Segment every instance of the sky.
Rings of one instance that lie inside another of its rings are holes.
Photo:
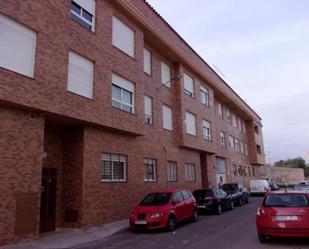
[[[208,64],[220,70],[222,78],[262,117],[266,162],[271,163],[280,160],[301,156],[309,163],[309,20],[309,0],[169,0],[147,0],[161,15],[190,45]]]

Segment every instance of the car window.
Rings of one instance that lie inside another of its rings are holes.
[[[178,202],[184,201],[183,200],[182,194],[178,191],[173,195],[172,199],[173,197],[173,201]]]
[[[269,207],[307,207],[308,205],[308,198],[303,194],[290,194],[286,193],[288,194],[273,194],[266,196],[265,200],[264,201],[264,206]]]
[[[181,191],[184,201],[185,200],[186,200],[190,198],[191,196],[191,195],[188,191],[184,190]]]
[[[150,193],[152,194],[148,194],[141,202],[140,205],[145,206],[155,206],[166,205],[169,201],[171,197],[171,193]]]

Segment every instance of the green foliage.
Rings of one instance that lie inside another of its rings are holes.
[[[309,164],[306,164],[305,160],[303,158],[299,157],[296,157],[298,158],[284,160],[280,160],[274,163],[274,166],[278,167],[282,167],[299,168],[303,168],[304,170],[305,177],[309,177]]]

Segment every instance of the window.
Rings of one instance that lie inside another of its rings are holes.
[[[94,0],[73,0],[75,1],[71,1],[71,18],[80,24],[84,27],[89,30],[94,31],[94,27],[95,23],[94,19],[95,11],[95,5],[96,1]]]
[[[246,125],[245,121],[243,121],[242,128],[244,133],[246,133]]]
[[[156,160],[154,159],[149,159],[145,158],[144,160],[145,172],[144,181],[156,181]]]
[[[251,169],[249,165],[248,168],[248,176],[251,177]]]
[[[232,164],[232,168],[233,174],[234,176],[238,176],[237,165],[236,164]]]
[[[154,123],[153,122],[152,115],[152,98],[147,96],[144,96],[144,103],[145,119],[145,123],[150,124]]]
[[[254,129],[256,134],[259,134],[259,128],[256,124],[254,127]]]
[[[241,153],[245,154],[244,153],[244,144],[242,140],[240,144],[240,149]]]
[[[221,148],[225,149],[226,145],[225,144],[225,133],[222,131],[220,131],[220,142]]]
[[[169,107],[165,105],[163,105],[163,128],[168,130],[172,130],[173,129],[172,126],[172,109]]]
[[[258,155],[259,154],[261,154],[261,146],[260,145],[256,145]]]
[[[167,175],[168,181],[177,181],[177,163],[172,161],[168,161],[167,164]]]
[[[184,92],[188,95],[192,97],[194,97],[194,85],[193,78],[188,75],[189,74],[184,73]]]
[[[34,77],[35,48],[36,46],[36,33],[30,29],[15,21],[5,16],[0,14],[0,66],[7,69],[30,77]]]
[[[123,155],[106,153],[103,153],[102,157],[101,174],[101,180],[104,181],[126,181],[127,163],[127,156]]]
[[[176,203],[179,202],[183,202],[183,197],[180,191],[177,191],[177,192],[173,194],[172,199],[172,201]]]
[[[185,180],[188,181],[195,181],[196,177],[195,179],[195,166],[194,164],[190,164],[186,163],[185,165],[184,163],[185,169]]]
[[[112,106],[127,112],[134,113],[134,83],[131,82],[115,74],[112,74]]]
[[[193,114],[189,112],[186,112],[185,120],[186,128],[186,133],[192,135],[196,136],[196,116]]]
[[[200,93],[201,103],[206,106],[209,106],[209,93],[207,88],[201,85],[200,88]]]
[[[68,81],[67,90],[75,93],[85,97],[92,98],[93,96],[93,62],[84,57],[83,57],[72,51],[69,52],[68,76]]]
[[[235,143],[235,148],[236,152],[240,152],[239,140],[236,138],[234,139]]]
[[[242,176],[243,174],[242,166],[240,165],[238,165],[238,176]]]
[[[218,103],[218,114],[220,119],[223,119],[223,107],[221,103]]]
[[[245,144],[245,155],[248,155],[248,146],[249,145]]]
[[[230,110],[227,110],[226,112],[227,116],[227,120],[228,124],[232,124],[231,121],[231,114]]]
[[[163,62],[161,62],[161,83],[170,88],[171,86],[171,71],[169,66]]]
[[[134,58],[134,31],[129,27],[117,18],[113,17],[112,23],[113,21],[112,34],[112,44],[116,47],[118,48],[125,53]]]
[[[182,194],[184,200],[187,200],[191,198],[191,193],[189,191],[185,190],[181,190],[181,194]]]
[[[211,140],[211,123],[209,121],[203,120],[202,121],[202,126],[203,138],[209,141]]]
[[[231,113],[232,126],[236,128],[237,128],[237,119],[235,114],[233,113]]]
[[[143,53],[144,59],[144,72],[150,75],[151,75],[151,53],[148,49],[144,48],[144,55]]]
[[[234,138],[231,136],[229,136],[229,146],[232,148],[234,148]]]
[[[253,165],[252,170],[252,176],[255,177],[255,169]]]

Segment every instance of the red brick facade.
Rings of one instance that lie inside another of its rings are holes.
[[[96,32],[88,31],[70,18],[71,1],[58,2],[33,0],[15,1],[7,0],[0,3],[0,14],[12,18],[37,32],[34,74],[34,78],[30,78],[0,67],[0,189],[1,193],[0,214],[0,245],[26,238],[35,238],[39,236],[40,226],[40,202],[41,190],[42,168],[53,168],[57,169],[55,227],[77,227],[82,228],[95,224],[110,222],[118,219],[127,218],[130,210],[146,192],[154,189],[170,187],[184,187],[192,190],[204,186],[217,185],[216,172],[216,157],[224,158],[226,162],[226,181],[241,181],[247,184],[252,174],[237,176],[233,175],[232,164],[250,166],[250,173],[255,166],[264,164],[263,143],[260,119],[206,63],[142,0],[116,1],[96,0]],[[67,91],[68,65],[68,54],[71,49],[94,62],[94,70],[93,99],[89,99]],[[111,97],[112,87],[111,80],[113,72],[135,83],[135,114],[129,113],[113,108]],[[127,155],[127,176],[125,182],[101,182],[101,164],[103,152]],[[112,16],[116,16],[135,31],[135,59],[130,57],[112,45]],[[161,85],[161,60],[172,66],[172,76],[181,75],[185,72],[194,78],[195,99],[184,93],[183,77],[173,80],[171,89]],[[144,158],[156,159],[157,165],[157,177],[155,182],[144,182]],[[228,124],[225,113],[227,108],[246,121],[246,133]],[[184,122],[186,110],[196,115],[197,136],[186,135]],[[173,113],[173,130],[169,131],[162,128],[162,104],[172,107]],[[249,155],[236,152],[228,146],[228,134],[248,144],[249,148]],[[153,124],[149,125],[144,123],[144,94],[153,98]],[[150,49],[152,56],[152,72],[151,77],[143,72],[143,47]],[[167,181],[167,161],[177,162],[177,181],[172,182]],[[203,139],[201,124],[203,118],[211,122],[212,136],[211,142]],[[185,180],[184,163],[194,164],[196,179],[191,182]],[[209,89],[209,107],[202,105],[199,96],[200,87],[202,83]],[[220,130],[225,132],[226,149],[222,149],[219,142]],[[224,105],[224,119],[219,119],[217,109],[218,101]],[[35,207],[28,217],[18,213],[22,208]],[[254,130],[256,124],[261,132],[257,135]],[[257,153],[257,144],[261,146],[261,154]]]

